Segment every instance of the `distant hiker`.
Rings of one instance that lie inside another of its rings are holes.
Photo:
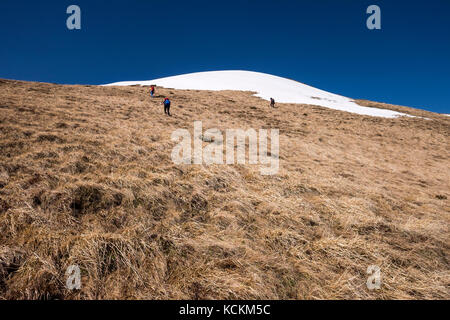
[[[151,97],[154,97],[155,91],[155,87],[156,86],[152,85],[150,91]]]
[[[275,100],[272,98],[270,98],[270,105],[273,109],[275,106]]]
[[[170,115],[168,116],[172,116],[170,114],[170,108],[171,102],[167,96],[164,100],[163,105],[164,103],[164,110],[165,114]]]

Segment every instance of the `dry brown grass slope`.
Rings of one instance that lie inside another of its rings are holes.
[[[245,92],[218,92],[158,89],[157,98],[150,100],[147,87],[123,87],[69,86],[1,80],[0,85],[0,298],[9,299],[319,299],[450,299],[449,242],[450,199],[450,118],[429,112],[388,105],[381,106],[425,117],[388,119],[363,116],[307,105],[279,104],[277,109],[270,109],[268,103]],[[203,120],[203,128],[280,128],[280,172],[273,176],[261,176],[258,165],[173,165],[170,156],[173,145],[169,135],[178,127],[192,130],[193,120]],[[82,289],[74,292],[65,288],[66,268],[74,263],[82,270]],[[382,285],[380,290],[368,291],[366,270],[369,265],[381,266]],[[164,116],[161,99],[165,94],[173,98],[172,118]],[[378,103],[359,101],[365,105],[377,107]]]

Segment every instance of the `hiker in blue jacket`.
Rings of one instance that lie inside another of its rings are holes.
[[[275,100],[272,98],[270,98],[270,106],[273,108],[275,108]]]
[[[167,96],[164,100],[163,105],[164,103],[164,110],[165,114],[170,115],[168,116],[172,116],[170,114],[170,108],[171,102]]]

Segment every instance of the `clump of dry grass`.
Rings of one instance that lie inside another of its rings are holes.
[[[0,80],[0,299],[288,299],[418,299],[449,299],[448,231],[450,207],[449,137],[450,118],[424,111],[365,101],[358,102],[368,106],[388,108],[418,116],[414,118],[385,119],[361,116],[313,106],[281,104],[275,109],[247,92],[178,90],[158,88],[157,96],[171,95],[173,117],[165,117],[159,99],[150,99],[147,87],[122,87],[68,86]],[[203,120],[203,128],[280,128],[280,173],[274,176],[260,176],[259,166],[231,165],[174,165],[170,159],[172,131],[179,128],[192,130],[193,120]],[[81,268],[82,290],[68,290],[65,285],[67,267],[76,264]],[[382,289],[373,291],[367,290],[368,265],[379,265],[382,272]]]

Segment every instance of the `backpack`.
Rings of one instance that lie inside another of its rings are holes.
[[[165,99],[164,101],[164,105],[166,106],[170,105],[170,100],[169,99]]]

